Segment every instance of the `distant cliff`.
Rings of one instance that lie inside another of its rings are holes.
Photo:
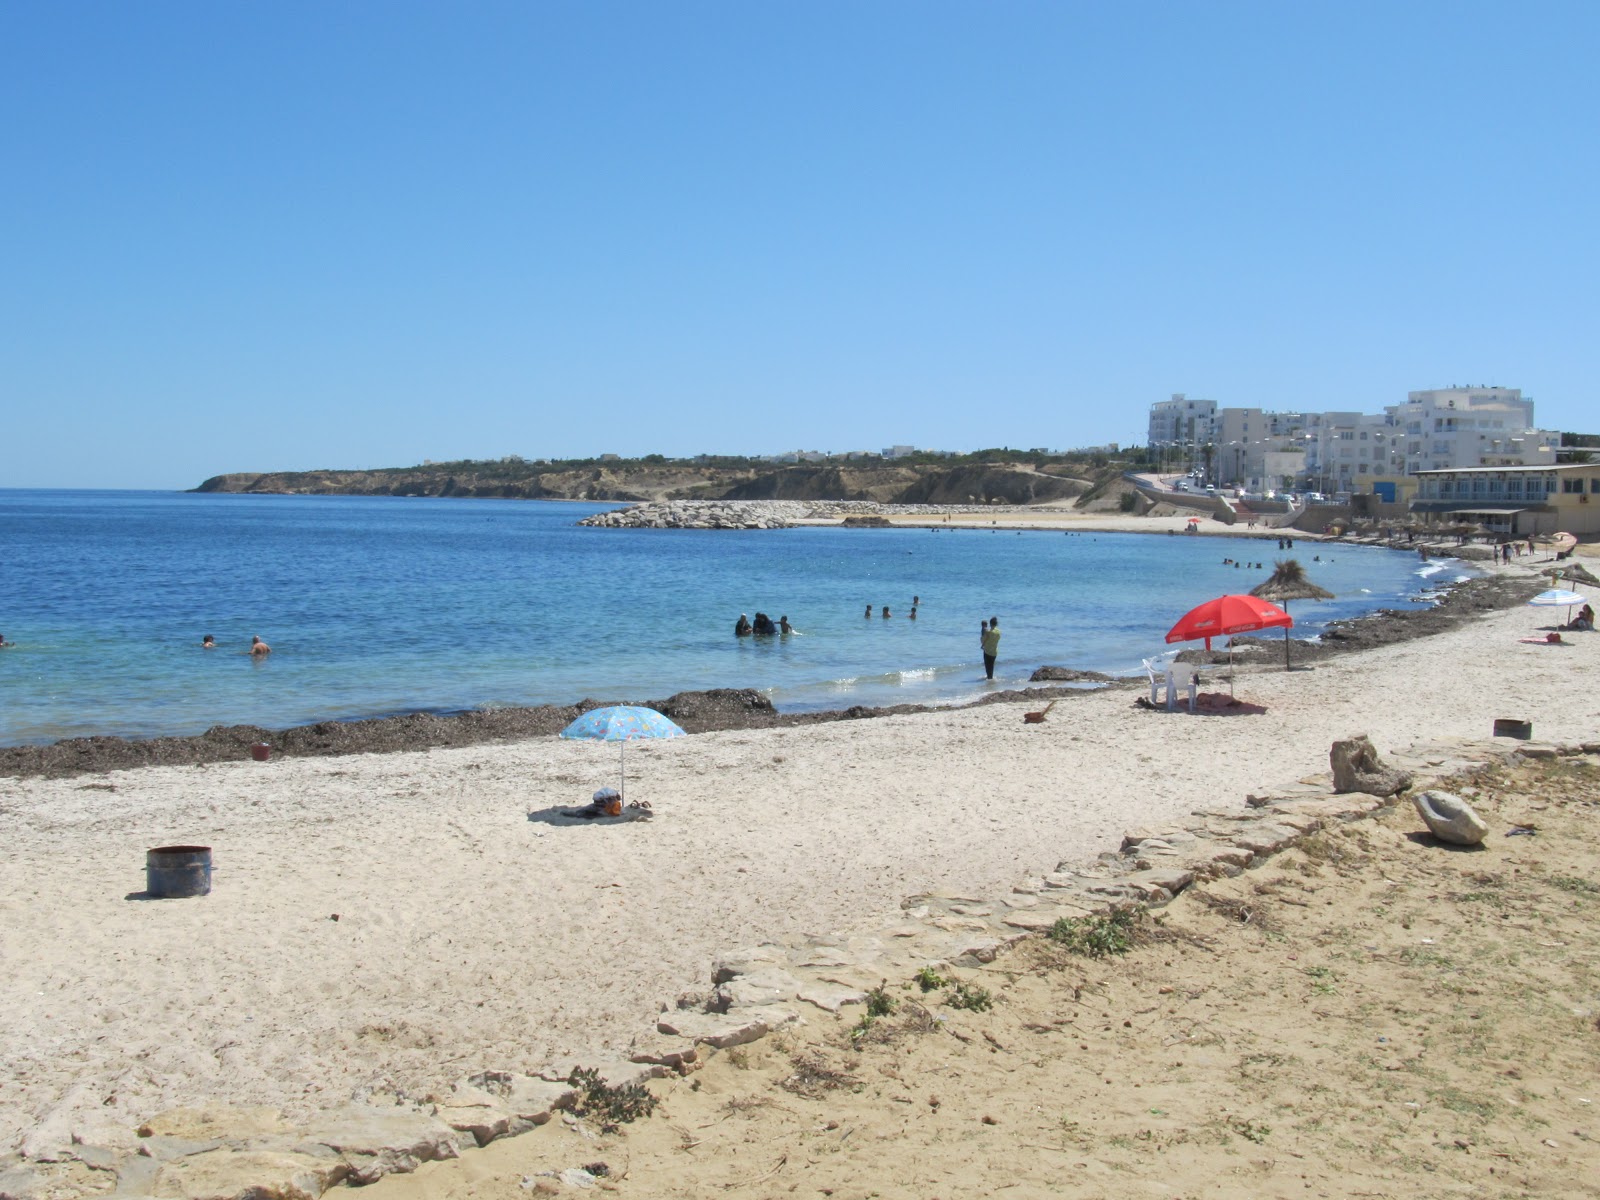
[[[581,500],[629,502],[681,500],[867,500],[882,503],[939,504],[1071,502],[1104,495],[1120,476],[1114,468],[1058,463],[1004,462],[916,463],[864,460],[835,463],[779,465],[746,461],[727,465],[644,460],[546,464],[517,460],[449,463],[362,471],[333,470],[221,475],[204,481],[195,492],[274,494],[331,494]]]

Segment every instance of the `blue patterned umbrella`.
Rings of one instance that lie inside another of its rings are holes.
[[[674,738],[686,736],[685,731],[664,715],[650,708],[639,706],[610,706],[591,710],[574,721],[559,734],[562,738],[619,741],[620,792],[625,792],[625,746],[627,741],[639,738]]]

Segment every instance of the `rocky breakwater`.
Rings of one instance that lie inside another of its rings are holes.
[[[578,522],[582,526],[614,528],[691,529],[789,529],[794,522],[781,508],[804,509],[806,505],[766,502],[676,501],[635,505],[615,511],[593,515]]]
[[[962,506],[921,504],[894,504],[855,500],[773,500],[727,501],[704,500],[648,502],[585,518],[578,525],[612,528],[783,529],[799,522],[837,521],[853,527],[883,527],[889,516],[941,519],[956,515],[1008,513],[1022,511],[1011,505]]]

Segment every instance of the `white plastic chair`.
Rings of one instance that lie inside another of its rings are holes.
[[[1180,689],[1186,689],[1188,696],[1188,710],[1192,715],[1197,709],[1199,664],[1175,661],[1169,665],[1167,679],[1167,709],[1172,710],[1175,705],[1176,692]]]
[[[1175,711],[1177,696],[1180,689],[1186,689],[1188,693],[1188,711],[1193,714],[1197,709],[1199,665],[1157,658],[1142,660],[1151,684],[1150,702],[1153,706],[1160,703],[1160,688],[1166,686],[1165,706],[1168,711]]]

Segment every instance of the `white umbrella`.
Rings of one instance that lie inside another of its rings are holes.
[[[1568,611],[1568,624],[1570,624],[1572,606],[1587,603],[1585,595],[1563,589],[1551,589],[1537,595],[1527,602],[1531,606],[1566,607]]]

